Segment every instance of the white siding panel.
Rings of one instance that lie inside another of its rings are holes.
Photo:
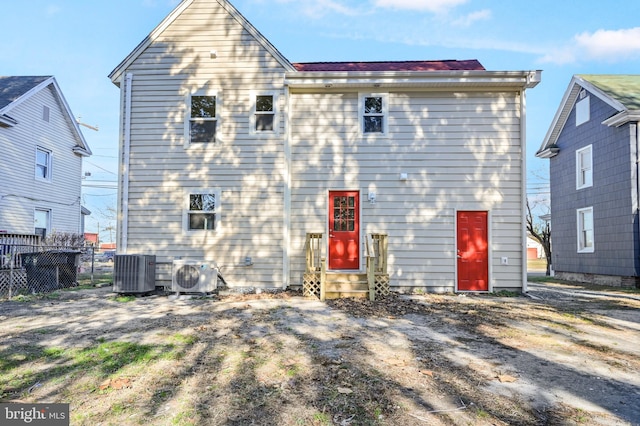
[[[29,234],[34,232],[34,210],[37,208],[51,210],[51,231],[65,233],[81,233],[81,178],[82,158],[72,153],[72,149],[76,145],[74,136],[52,88],[48,86],[32,96],[26,101],[11,110],[11,116],[19,122],[16,126],[0,129],[0,144],[3,148],[3,154],[0,160],[0,178],[2,182],[0,190],[0,230],[16,233],[25,233]],[[35,158],[37,145],[50,151],[52,156],[51,181],[47,182],[35,179]],[[49,121],[43,120],[43,106],[50,108]]]
[[[279,136],[250,135],[251,91],[275,91],[279,93],[279,110],[284,109],[283,67],[252,36],[215,1],[198,1],[188,7],[125,71],[133,73],[129,186],[128,253],[154,253],[162,267],[157,276],[158,284],[170,285],[170,263],[177,258],[207,260],[217,263],[228,285],[235,287],[273,287],[282,285],[284,238],[283,230],[284,154],[283,143],[284,119],[279,120]],[[213,144],[185,147],[184,120],[187,110],[186,99],[189,94],[204,89],[217,90],[218,140]],[[204,189],[221,189],[220,210],[216,217],[217,230],[199,234],[184,232],[182,221],[188,193]],[[253,266],[244,267],[244,257],[252,257]],[[210,58],[210,50],[217,50],[217,58]]]
[[[389,134],[385,137],[358,137],[358,93],[293,93],[292,98],[292,230],[295,253],[303,247],[305,232],[326,231],[327,189],[361,189],[363,232],[380,232],[389,234],[389,267],[393,286],[400,288],[419,287],[453,290],[455,285],[455,217],[457,209],[490,210],[491,259],[493,285],[508,287],[521,282],[520,269],[516,267],[521,260],[521,164],[520,127],[517,96],[512,93],[393,93],[389,94]],[[300,281],[304,268],[303,254],[292,259],[291,281]],[[500,264],[500,256],[508,256],[511,264],[506,271]],[[365,194],[376,191],[376,204],[369,204]],[[401,182],[399,173],[407,173],[408,179]],[[508,223],[509,229],[501,229]]]

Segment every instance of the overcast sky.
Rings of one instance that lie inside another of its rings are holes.
[[[234,0],[233,5],[291,62],[332,61],[477,59],[490,71],[542,70],[542,83],[527,92],[527,139],[528,191],[533,196],[546,196],[545,190],[548,161],[534,158],[573,74],[640,74],[640,0],[538,0],[534,2],[509,0]],[[87,124],[100,126],[98,132],[82,127],[83,133],[95,155],[85,160],[84,170],[92,174],[84,181],[83,202],[94,214],[87,219],[86,232],[95,232],[106,225],[99,212],[107,205],[116,206],[116,190],[119,92],[106,76],[177,6],[179,0],[112,0],[106,1],[48,0],[12,1],[4,2],[0,19],[0,27],[4,31],[0,75],[55,75],[72,112]],[[109,234],[102,232],[103,241],[109,240]]]

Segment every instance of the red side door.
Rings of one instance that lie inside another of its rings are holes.
[[[359,220],[359,191],[329,191],[329,210],[328,214],[329,222],[329,234],[328,243],[329,247],[328,251],[329,255],[329,269],[359,269],[360,264],[359,253],[359,229],[360,225]]]
[[[457,214],[457,261],[458,283],[458,291],[488,291],[488,242],[487,221],[488,215],[486,211],[459,211]]]

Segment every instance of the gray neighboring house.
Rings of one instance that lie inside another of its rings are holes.
[[[0,157],[0,234],[34,234],[45,236],[52,232],[83,233],[83,215],[90,212],[81,206],[82,158],[92,154],[54,77],[50,76],[0,76],[0,145],[4,154]]]
[[[575,75],[569,85],[547,134],[536,156],[550,159],[551,214],[553,247],[552,260],[555,275],[560,278],[625,287],[638,287],[640,283],[640,226],[638,213],[640,196],[640,137],[638,126],[640,119],[640,75]]]

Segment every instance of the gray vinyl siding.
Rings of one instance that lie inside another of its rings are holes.
[[[637,216],[632,203],[636,196],[633,192],[634,163],[632,158],[628,124],[615,128],[602,125],[602,121],[612,116],[616,111],[596,96],[590,95],[590,121],[575,127],[575,106],[558,139],[559,153],[550,162],[553,262],[555,271],[603,275],[638,276]],[[577,253],[577,238],[576,209],[593,207],[594,223],[594,253]],[[593,187],[576,190],[576,150],[592,144],[593,172]]]
[[[158,263],[157,285],[171,285],[171,262],[178,258],[217,263],[230,287],[273,287],[282,285],[284,240],[283,223],[284,115],[280,117],[278,135],[250,134],[251,92],[277,91],[279,111],[284,112],[283,67],[252,36],[215,1],[201,1],[192,3],[124,72],[133,73],[129,168],[127,253],[156,254]],[[187,95],[205,87],[218,90],[218,141],[214,144],[185,146],[184,133]],[[185,232],[183,221],[188,195],[203,189],[221,190],[220,210],[216,217],[217,229],[211,232],[196,234]],[[253,258],[253,266],[243,267],[246,256]],[[210,58],[210,50],[217,50],[217,59]]]
[[[519,98],[514,93],[389,92],[389,133],[387,137],[363,137],[358,134],[358,93],[291,93],[292,192],[291,227],[291,283],[300,283],[304,267],[304,245],[306,232],[327,232],[327,189],[361,190],[362,233],[385,233],[389,235],[389,266],[392,286],[396,288],[425,287],[435,290],[453,290],[455,285],[456,251],[455,222],[456,210],[489,210],[490,267],[492,288],[520,288],[522,284],[522,197]],[[371,191],[377,192],[376,204],[369,204],[366,196]],[[509,257],[509,265],[499,265],[502,256]],[[400,173],[408,173],[407,181],[400,181]]]
[[[4,147],[0,160],[0,229],[12,233],[32,234],[34,230],[34,212],[36,208],[51,210],[51,232],[81,233],[81,179],[82,159],[71,151],[76,144],[67,116],[50,86],[41,90],[11,110],[10,115],[19,123],[13,127],[0,127],[0,146]],[[35,178],[36,146],[50,151],[52,159],[51,173],[51,181],[45,182]],[[50,108],[49,122],[43,121],[43,108],[46,104]]]

